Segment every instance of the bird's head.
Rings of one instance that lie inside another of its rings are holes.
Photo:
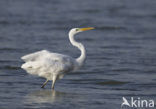
[[[86,28],[75,28],[71,29],[69,33],[72,34],[77,34],[77,33],[85,31],[95,29],[93,27],[90,27]]]

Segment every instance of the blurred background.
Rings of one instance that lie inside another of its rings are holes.
[[[122,98],[123,96],[128,99],[131,97],[139,97],[142,99],[151,99],[156,100],[156,22],[156,0],[76,0],[0,0],[0,108],[3,109],[27,108],[42,109],[62,109],[60,108],[75,109],[110,109],[121,108]],[[69,55],[76,58],[80,55],[80,51],[71,45],[68,38],[68,33],[70,29],[76,27],[95,27],[95,30],[81,33],[76,36],[76,40],[81,42],[85,45],[87,52],[87,59],[83,68],[77,72],[65,76],[64,79],[57,81],[55,91],[51,93],[51,82],[49,82],[45,89],[39,88],[46,79],[29,75],[23,70],[20,67],[23,62],[20,58],[23,55],[45,49],[55,52]],[[125,105],[124,109],[129,109]]]

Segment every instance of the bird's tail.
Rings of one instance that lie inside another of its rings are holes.
[[[33,75],[38,75],[39,67],[36,63],[37,62],[33,62],[29,61],[31,62],[27,62],[23,64],[22,64],[21,68],[25,70],[29,73]]]

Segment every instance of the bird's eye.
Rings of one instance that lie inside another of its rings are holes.
[[[79,29],[76,29],[76,31],[79,31]]]

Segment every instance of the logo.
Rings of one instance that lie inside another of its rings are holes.
[[[141,108],[145,107],[146,108],[153,108],[154,106],[154,100],[150,99],[150,100],[141,99],[140,97],[137,98],[131,97],[130,100],[128,100],[124,97],[122,97],[122,101],[123,101],[121,105],[121,107],[127,106],[130,107]]]

